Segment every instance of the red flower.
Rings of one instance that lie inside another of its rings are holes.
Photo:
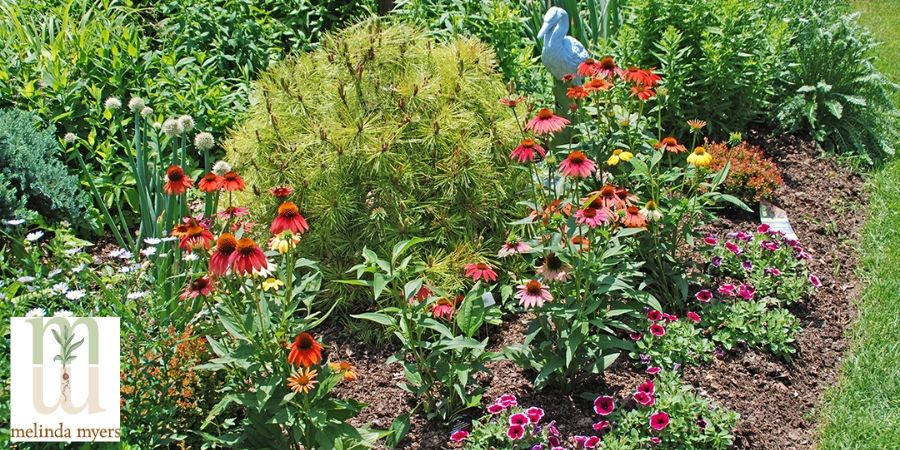
[[[638,391],[633,395],[633,399],[638,403],[643,406],[651,406],[655,403],[655,399],[652,395],[645,392]]]
[[[199,189],[204,192],[211,193],[218,191],[222,188],[223,178],[214,173],[210,172],[203,176],[198,183]]]
[[[670,136],[664,138],[658,143],[654,146],[658,149],[675,153],[679,153],[686,152],[686,149],[684,145],[679,144],[676,138]]]
[[[519,146],[514,149],[510,156],[511,158],[516,160],[520,163],[530,162],[535,160],[535,155],[537,154],[544,158],[546,153],[543,148],[530,139],[523,139]]]
[[[166,176],[167,180],[163,187],[164,192],[170,195],[179,195],[185,193],[187,189],[191,187],[193,183],[191,179],[187,177],[183,169],[177,165],[171,165],[167,170]]]
[[[639,209],[635,206],[627,206],[625,215],[623,217],[622,222],[626,227],[633,228],[642,228],[646,226],[646,220],[641,214]]]
[[[600,63],[595,60],[591,58],[587,58],[578,66],[577,71],[577,76],[587,77],[591,77],[599,75],[602,67]]]
[[[209,250],[213,236],[207,227],[201,223],[195,221],[194,224],[189,226],[181,240],[179,247],[183,250],[190,252],[199,249]]]
[[[290,196],[294,190],[289,186],[278,186],[270,188],[270,193],[277,198],[284,198]]]
[[[209,272],[216,275],[224,275],[227,271],[229,267],[229,261],[232,254],[236,249],[237,245],[237,239],[230,233],[225,232],[220,235],[217,241],[214,249],[210,257],[209,264]]]
[[[245,182],[235,171],[231,171],[226,173],[222,176],[223,180],[222,185],[222,189],[229,192],[234,191],[243,191],[245,188]]]
[[[658,412],[650,416],[650,427],[657,431],[661,431],[667,427],[670,423],[669,416],[666,412]]]
[[[310,333],[304,332],[300,332],[290,346],[290,352],[288,356],[288,363],[299,367],[300,366],[307,368],[318,363],[322,357],[322,351],[323,347],[318,343]]]
[[[623,70],[617,66],[613,57],[611,56],[605,56],[599,61],[600,68],[598,74],[606,78],[612,78],[614,74],[618,76],[622,79],[625,75]]]
[[[688,311],[687,316],[688,318],[695,323],[700,323],[701,319],[700,315],[692,311]]]
[[[655,392],[655,386],[652,380],[648,380],[641,384],[637,387],[637,391],[645,393],[649,395],[653,395]]]
[[[642,84],[635,84],[631,89],[631,95],[636,97],[644,101],[648,100],[657,94],[651,88],[646,85]]]
[[[656,310],[649,310],[646,314],[646,316],[650,321],[657,322],[662,320],[663,319],[663,315],[660,311]]]
[[[270,228],[270,232],[276,235],[284,231],[290,231],[296,234],[301,234],[309,229],[308,223],[300,213],[298,207],[292,202],[286,201],[279,206],[276,217],[273,222]]]
[[[214,289],[213,281],[207,276],[203,276],[194,279],[186,286],[183,292],[180,296],[181,301],[189,298],[193,299],[199,296],[208,296]]]
[[[666,331],[664,327],[658,323],[653,323],[650,327],[650,333],[654,336],[659,337],[664,336]]]
[[[478,263],[476,264],[467,264],[465,267],[466,273],[465,275],[473,279],[473,281],[478,281],[480,278],[487,282],[497,281],[497,275],[491,267],[484,263]]]
[[[595,413],[602,416],[606,416],[613,412],[615,405],[613,398],[609,396],[600,396],[595,399],[594,403],[594,407]]]
[[[641,69],[634,67],[629,67],[624,73],[624,77],[625,79],[634,83],[644,85],[648,87],[654,87],[661,81],[661,77],[652,71],[654,69]]]
[[[567,98],[575,100],[582,99],[588,97],[589,93],[583,86],[575,86],[567,89]]]
[[[446,298],[440,298],[432,305],[431,310],[433,317],[438,318],[443,318],[447,320],[452,319],[453,314],[455,310],[455,302],[452,301]]]
[[[244,237],[237,241],[235,248],[229,259],[229,264],[234,272],[239,275],[246,275],[251,273],[255,270],[262,270],[268,268],[268,262],[265,255],[256,243],[252,239]]]
[[[552,111],[546,108],[542,108],[538,112],[535,117],[526,124],[525,128],[532,131],[537,134],[546,134],[558,132],[562,130],[570,123],[568,119],[555,115]]]

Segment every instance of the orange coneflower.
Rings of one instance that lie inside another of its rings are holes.
[[[294,371],[288,379],[288,385],[292,391],[299,394],[301,393],[305,394],[313,390],[317,383],[316,379],[317,371],[315,370],[301,368],[297,371]]]
[[[622,223],[627,227],[632,228],[642,228],[646,226],[646,221],[645,217],[641,214],[639,209],[635,206],[630,206],[625,209],[625,214],[622,219]]]
[[[309,229],[308,223],[300,213],[297,205],[289,201],[284,201],[279,207],[277,211],[277,215],[270,227],[270,232],[276,235],[284,231],[291,231],[292,233],[301,234]]]
[[[213,236],[206,225],[195,221],[195,223],[189,226],[186,232],[182,238],[179,247],[183,250],[190,252],[201,248],[207,250],[209,250]]]
[[[294,365],[308,368],[313,365],[318,363],[322,356],[322,347],[309,332],[300,332],[290,346],[290,352],[288,356],[288,363]]]
[[[187,234],[190,227],[197,224],[196,220],[192,219],[186,219],[180,223],[174,225],[172,229],[170,235],[179,238],[184,238]]]
[[[531,130],[537,134],[546,134],[558,132],[564,129],[570,122],[569,120],[563,117],[555,115],[551,109],[543,108],[538,111],[535,117],[528,122],[525,127],[527,130]]]
[[[218,275],[224,275],[228,270],[230,257],[237,247],[237,241],[233,234],[225,232],[220,235],[217,241],[214,249],[210,257],[209,264],[209,272]]]
[[[706,127],[707,123],[706,121],[698,119],[692,119],[687,121],[688,126],[690,127],[692,131],[696,131]]]
[[[512,96],[502,98],[498,101],[503,105],[512,108],[516,107],[520,103],[525,99],[522,95],[516,97]]]
[[[623,208],[625,206],[621,198],[616,195],[616,188],[611,185],[603,185],[599,191],[599,196],[593,201],[591,206],[598,208],[594,204],[599,201],[599,207],[603,207],[615,210]]]
[[[171,165],[166,172],[166,178],[167,180],[163,187],[164,192],[170,195],[179,195],[185,193],[187,189],[191,187],[193,183],[191,179],[187,177],[183,169],[177,165]]]
[[[231,254],[229,260],[229,265],[234,273],[241,275],[247,275],[259,270],[265,270],[268,266],[268,262],[266,256],[253,239],[244,237],[240,239],[236,242],[235,249]]]
[[[222,189],[229,192],[232,191],[243,191],[245,188],[245,182],[237,173],[233,171],[229,171],[222,176]]]
[[[597,92],[609,90],[613,85],[607,81],[603,78],[595,78],[584,84],[584,89],[588,92]]]
[[[579,253],[583,252],[590,251],[590,240],[586,237],[580,235],[576,235],[571,238],[571,244],[578,249]]]
[[[339,361],[337,362],[329,362],[329,368],[334,372],[343,373],[343,381],[353,381],[358,379],[358,374],[356,370],[355,366],[346,361]]]
[[[189,282],[180,296],[181,301],[189,298],[193,299],[199,296],[208,296],[214,289],[214,285],[212,279],[207,276],[204,276],[195,278]]]
[[[588,97],[589,94],[587,90],[585,90],[584,86],[575,86],[567,89],[567,98],[575,100],[582,99]]]
[[[674,153],[679,153],[687,151],[684,145],[679,144],[675,137],[670,136],[662,139],[655,147],[662,150],[667,151]]]
[[[631,90],[631,94],[636,97],[640,99],[645,101],[649,99],[654,97],[656,94],[650,87],[644,84],[639,83],[632,86]]]
[[[624,73],[624,78],[631,82],[649,87],[654,87],[661,81],[661,77],[653,72],[654,68],[648,69],[642,69],[634,67],[629,67]]]
[[[204,192],[211,193],[218,191],[222,188],[223,179],[218,175],[212,172],[210,172],[203,176],[198,183],[199,189]]]
[[[291,195],[295,191],[289,186],[278,186],[270,188],[270,192],[274,197],[279,198],[285,198]]]

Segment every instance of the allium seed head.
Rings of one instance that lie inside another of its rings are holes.
[[[215,163],[213,167],[213,172],[220,176],[224,176],[227,173],[232,171],[232,166],[228,163],[224,161],[220,160]]]
[[[181,135],[184,132],[183,127],[180,121],[175,119],[166,119],[162,125],[163,132],[172,137]]]
[[[194,119],[189,115],[182,115],[178,120],[184,132],[188,132],[192,131],[195,126]]]
[[[77,139],[77,136],[73,133],[70,132],[65,134],[63,139],[65,143],[70,144],[74,143]]]
[[[154,111],[151,107],[145,106],[145,107],[141,109],[140,113],[142,117],[146,118],[153,115]]]
[[[123,106],[121,102],[118,98],[114,97],[110,97],[108,98],[107,98],[104,104],[105,108],[111,110],[119,109]]]
[[[195,136],[194,143],[195,147],[200,150],[209,150],[213,147],[215,142],[213,137],[211,133],[205,132],[201,132]]]
[[[128,106],[131,112],[138,113],[142,111],[146,106],[145,102],[142,98],[134,96],[128,101]]]

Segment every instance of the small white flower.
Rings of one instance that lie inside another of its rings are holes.
[[[192,131],[195,126],[195,123],[193,119],[190,115],[182,115],[178,120],[184,132],[188,132]]]
[[[118,98],[114,97],[111,97],[107,98],[104,105],[106,109],[113,110],[119,109],[122,107],[122,103]]]
[[[215,163],[213,167],[213,172],[220,176],[224,176],[228,172],[232,171],[232,167],[229,163],[220,160]]]
[[[162,242],[169,242],[177,240],[178,238],[174,236],[169,236],[161,239]]]
[[[69,249],[65,251],[65,254],[69,256],[72,256],[81,252],[82,250],[82,248],[78,247],[70,249]]]
[[[36,241],[45,235],[42,231],[36,231],[34,232],[28,233],[25,238],[27,241],[32,242]]]
[[[52,286],[52,290],[59,293],[64,293],[68,292],[68,284],[64,282],[60,282],[60,283],[55,284]]]
[[[118,255],[119,260],[120,259],[129,259],[133,258],[134,255],[130,251],[124,250]]]
[[[21,219],[9,219],[11,220],[7,220],[6,223],[7,225],[16,226],[25,223],[25,220]]]
[[[66,318],[73,317],[73,313],[71,311],[65,310],[59,310],[54,313],[54,317],[61,317]]]
[[[148,257],[156,254],[157,252],[157,248],[155,247],[148,247],[141,250],[141,254]]]
[[[62,271],[61,269],[53,269],[48,273],[47,278],[53,278],[63,272]]]
[[[119,268],[118,272],[121,273],[126,274],[131,272],[132,271],[132,267],[130,266],[123,266]]]
[[[254,269],[251,274],[265,278],[271,277],[277,269],[277,265],[272,262],[267,260],[267,267],[264,269]]]
[[[83,263],[73,268],[72,267],[72,272],[75,273],[79,273],[85,269],[86,267],[87,266]]]
[[[154,111],[151,107],[144,107],[141,111],[140,113],[143,118],[146,118],[153,115]]]
[[[118,258],[125,250],[121,248],[117,248],[108,252],[107,255],[110,258]]]
[[[63,138],[65,143],[70,144],[74,143],[77,139],[77,136],[73,133],[69,132],[65,134]]]
[[[139,292],[134,292],[130,293],[127,295],[127,299],[132,300],[136,300],[144,297],[148,295],[147,291],[137,291]]]
[[[181,135],[184,131],[182,126],[179,120],[173,119],[166,119],[162,125],[163,132],[172,137]]]
[[[145,238],[144,241],[145,244],[154,246],[159,244],[161,241],[160,239],[156,238]]]
[[[140,97],[135,96],[130,99],[128,103],[129,109],[134,113],[138,113],[142,111],[146,106],[145,101]]]
[[[73,290],[66,293],[66,298],[69,300],[76,301],[82,299],[86,294],[87,293],[83,290]]]
[[[18,278],[17,281],[21,283],[30,283],[34,281],[36,279],[32,276],[22,276]]]
[[[195,136],[194,143],[195,147],[201,151],[205,150],[209,150],[214,147],[215,142],[214,138],[211,133],[205,132],[201,132]]]
[[[185,255],[184,255],[182,259],[185,261],[195,261],[199,259],[199,256],[195,253],[189,253]]]
[[[43,317],[46,315],[46,311],[42,308],[35,308],[25,313],[25,317],[31,318],[38,317]]]

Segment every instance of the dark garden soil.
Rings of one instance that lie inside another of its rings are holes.
[[[820,276],[824,284],[812,297],[794,306],[793,311],[801,321],[803,329],[797,340],[798,350],[792,362],[784,361],[762,352],[739,349],[709,364],[684,369],[684,380],[720,406],[737,411],[742,416],[736,434],[735,447],[741,449],[805,449],[813,446],[816,410],[825,389],[835,381],[839,361],[846,345],[842,332],[854,317],[850,301],[859,294],[858,281],[853,272],[857,264],[856,245],[866,206],[862,178],[827,158],[821,158],[815,144],[790,136],[773,138],[750,132],[751,143],[760,145],[782,170],[785,184],[779,193],[778,205],[787,211],[801,244],[812,254],[811,271]],[[482,380],[488,387],[486,401],[507,392],[518,394],[520,405],[544,407],[550,420],[556,420],[563,435],[592,434],[593,413],[590,401],[580,398],[578,392],[604,393],[621,397],[646,377],[623,356],[617,366],[600,375],[586,378],[571,389],[573,395],[556,391],[532,392],[530,377],[509,360],[492,363],[488,375]],[[395,385],[404,378],[399,363],[388,367],[383,363],[392,349],[374,349],[333,331],[330,350],[359,367],[360,380],[339,386],[339,395],[369,404],[353,423],[381,429],[388,428],[394,418],[412,408],[415,399]],[[448,441],[451,428],[428,423],[420,412],[412,417],[412,429],[401,447],[411,449],[438,449],[451,447]],[[521,316],[515,321],[506,323],[492,334],[492,349],[521,341],[528,317]],[[719,232],[753,230],[758,223],[758,216],[731,212],[711,227]]]

